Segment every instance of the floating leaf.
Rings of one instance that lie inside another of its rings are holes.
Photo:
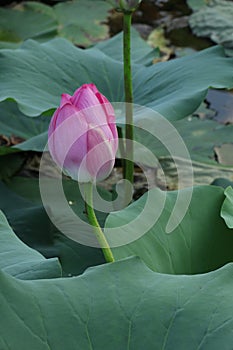
[[[190,8],[194,10],[198,10],[202,7],[209,3],[211,1],[209,0],[187,0],[187,3]]]
[[[77,45],[88,46],[97,41],[108,38],[108,26],[102,23],[106,20],[111,6],[103,1],[95,0],[76,0],[57,4],[51,7],[42,3],[34,2],[25,2],[12,8],[0,8],[0,47],[15,48],[26,39],[32,38],[41,42],[47,41],[57,36],[61,36],[71,41]]]
[[[53,38],[56,34],[57,23],[55,17],[54,19],[52,8],[49,12],[50,7],[41,3],[38,8],[37,3],[27,2],[16,6],[15,8],[0,8],[0,47],[16,47],[25,40],[29,38],[34,38],[39,41],[46,41]]]
[[[107,12],[113,7],[104,1],[94,0],[76,0],[57,4],[54,6],[54,10],[58,23],[58,35],[64,37],[72,42],[77,45],[85,46],[85,47],[90,45],[94,42],[108,38],[108,29],[107,25],[102,23],[107,19],[109,13]]]
[[[232,19],[233,15],[233,4],[231,1],[221,0],[211,0],[207,5],[202,7],[190,17],[189,23],[194,33],[198,36],[207,37],[211,39],[214,43],[225,45],[228,54],[233,55],[233,23]]]

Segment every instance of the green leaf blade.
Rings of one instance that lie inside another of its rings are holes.
[[[147,349],[166,349],[195,350],[199,347],[208,350],[217,350],[221,347],[230,350],[232,345],[233,327],[232,313],[233,309],[231,301],[233,285],[232,276],[233,268],[232,263],[212,273],[193,276],[175,276],[159,274],[151,271],[135,257],[125,260],[89,269],[82,276],[70,279],[65,279],[33,281],[20,281],[0,272],[1,288],[0,298],[1,304],[1,319],[0,324],[2,332],[1,343],[12,349],[22,347],[27,350],[33,349],[37,350],[46,349],[63,350],[65,345],[67,350],[72,350],[77,347],[83,350],[94,349],[98,350],[105,349],[110,343],[112,349],[120,350],[128,348],[139,350],[146,346]]]
[[[233,191],[232,186],[229,186],[225,189],[224,194],[226,197],[222,205],[221,212],[221,216],[224,220],[227,226],[231,229],[233,228]]]
[[[0,265],[2,270],[9,274],[18,278],[26,279],[52,278],[61,276],[61,268],[59,263],[56,258],[47,260],[40,254],[36,251],[30,248],[20,241],[10,227],[5,217],[1,211],[0,214]]]
[[[39,44],[30,40],[17,50],[1,50],[0,62],[2,67],[0,90],[0,101],[10,97],[16,100],[21,111],[26,115],[35,116],[59,105],[60,95],[65,92],[72,94],[81,84],[94,82],[99,90],[112,102],[123,101],[124,97],[123,88],[123,67],[122,63],[107,57],[98,50],[94,49],[88,50],[80,50],[65,40],[57,39],[44,44]],[[170,120],[181,119],[195,111],[205,97],[209,87],[213,86],[217,88],[233,88],[233,79],[230,73],[233,67],[233,60],[225,57],[223,49],[219,47],[214,47],[190,56],[146,67],[141,64],[133,65],[133,75],[134,99],[135,103],[148,106],[158,111]],[[94,69],[98,65],[98,70]]]
[[[187,208],[187,211],[183,219],[175,229],[169,234],[166,233],[166,227],[171,215],[177,196],[178,191],[165,192],[155,189],[150,190],[150,195],[154,200],[154,204],[140,219],[141,225],[137,229],[134,224],[132,231],[125,232],[124,224],[128,224],[138,217],[147,200],[147,194],[143,195],[137,202],[125,209],[111,214],[107,217],[106,224],[106,228],[118,227],[119,234],[132,235],[132,238],[139,234],[140,238],[126,245],[115,248],[113,248],[113,254],[116,260],[128,257],[134,255],[138,256],[152,269],[157,272],[173,274],[191,274],[202,273],[210,271],[220,267],[229,262],[233,261],[232,244],[233,246],[233,237],[231,233],[220,216],[220,211],[224,198],[223,189],[215,186],[196,186],[198,187],[182,189],[179,193],[188,194],[192,195],[191,201]],[[157,221],[152,218],[156,216],[156,211],[160,204],[164,199],[166,200],[162,212]],[[149,230],[140,236],[141,231],[146,225],[149,219],[153,224]]]

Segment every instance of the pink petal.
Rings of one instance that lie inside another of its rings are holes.
[[[64,106],[66,103],[70,103],[71,105],[71,100],[70,102],[71,96],[69,94],[65,94],[65,93],[61,95],[60,108]]]
[[[106,116],[105,111],[102,106],[102,105],[99,104],[85,109],[83,109],[83,113],[88,124],[96,125],[96,126],[100,125],[100,126],[109,124],[108,123],[107,120],[107,114]]]
[[[94,179],[101,180],[107,177],[110,173],[113,167],[115,159],[115,154],[113,150],[112,144],[112,140],[109,140],[106,136],[103,131],[100,127],[93,127],[95,128],[90,127],[88,132],[87,137],[88,152],[86,158],[86,165],[89,172]]]
[[[88,126],[85,119],[83,117],[80,112],[74,111],[74,109],[70,104],[66,104],[58,111],[60,112],[55,114],[56,120],[56,127],[51,121],[50,127],[48,144],[50,153],[59,166],[65,168],[72,178],[76,178],[78,173],[78,169],[82,160],[85,156],[87,152],[87,134]]]
[[[80,110],[93,106],[98,105],[99,103],[98,99],[95,94],[97,89],[94,84],[85,84],[76,90],[74,94],[71,98],[71,102]]]
[[[117,141],[116,144],[116,150],[118,146],[118,134],[117,130],[115,117],[115,113],[114,109],[112,105],[105,96],[98,92],[96,95],[102,105],[102,107],[104,110],[107,117],[107,121],[112,132],[113,138]]]
[[[118,135],[117,128],[115,123],[111,123],[108,125],[111,130],[112,136],[112,142],[113,152],[116,154],[118,147]]]

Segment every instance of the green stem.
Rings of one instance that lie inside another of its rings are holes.
[[[123,44],[124,66],[124,87],[125,91],[126,113],[126,129],[125,133],[126,141],[126,154],[128,159],[125,160],[124,178],[133,183],[133,174],[134,170],[133,155],[133,142],[134,137],[133,122],[133,93],[132,80],[131,57],[131,27],[132,13],[125,12],[123,22]]]
[[[113,262],[115,261],[111,250],[102,230],[100,226],[96,217],[95,212],[93,208],[93,184],[88,182],[85,186],[86,207],[88,219],[90,223],[93,227],[94,232],[102,250],[105,258],[106,262]]]

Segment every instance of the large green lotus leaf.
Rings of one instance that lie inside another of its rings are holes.
[[[1,135],[12,136],[16,136],[26,140],[39,134],[47,131],[50,120],[50,118],[46,116],[39,116],[33,120],[29,117],[23,114],[18,108],[16,103],[9,100],[0,103],[0,131]]]
[[[72,94],[76,88],[85,83],[94,82],[102,93],[111,101],[123,101],[124,96],[123,87],[123,64],[114,60],[97,50],[80,50],[64,39],[56,39],[47,43],[40,44],[34,41],[28,41],[20,48],[16,50],[1,50],[0,62],[2,70],[0,76],[0,101],[10,97],[16,100],[21,111],[27,115],[34,116],[59,105],[60,95],[64,92]],[[214,86],[218,88],[229,88],[233,86],[233,80],[231,73],[233,66],[233,60],[225,57],[222,47],[214,47],[193,55],[146,67],[142,65],[133,65],[133,78],[135,103],[152,107],[170,119],[180,119],[192,113],[199,105],[204,98],[209,86]]]
[[[61,267],[57,258],[51,259],[45,259],[41,254],[25,245],[16,235],[12,230],[2,212],[0,210],[0,265],[1,269],[9,274],[21,279],[29,279],[50,278],[61,277]],[[25,229],[26,229],[27,224],[26,222]]]
[[[224,220],[227,226],[232,229],[233,227],[233,193],[232,182],[230,186],[230,184],[228,184],[229,186],[225,189],[224,193],[226,197],[222,205],[221,212],[221,216]]]
[[[209,37],[212,41],[216,43],[221,44],[227,49],[227,54],[233,55],[233,39],[232,35],[233,31],[233,23],[232,19],[233,15],[233,4],[231,1],[221,0],[210,0],[206,5],[202,7],[191,16],[189,22],[192,29],[194,33],[198,36],[205,37]]]
[[[233,242],[233,236],[231,231],[220,216],[220,212],[224,197],[223,188],[212,186],[198,186],[193,188],[187,188],[179,191],[165,192],[158,189],[154,189],[150,190],[151,201],[154,201],[154,207],[152,204],[143,213],[143,209],[148,197],[148,193],[144,195],[136,202],[127,208],[117,212],[111,213],[106,220],[106,228],[118,227],[118,236],[123,235],[130,237],[135,237],[145,230],[145,234],[135,241],[124,246],[118,247],[113,249],[114,256],[117,260],[132,255],[138,255],[152,269],[159,272],[177,274],[190,274],[207,272],[217,268],[229,262],[233,261],[233,254],[232,250]],[[167,224],[172,212],[178,194],[181,196],[178,209],[173,217],[173,223],[176,223],[179,218],[187,207],[187,212],[182,220],[171,233],[166,233]],[[158,213],[159,207],[166,199],[162,213],[156,222],[155,218]],[[191,203],[184,206],[184,201],[192,194]],[[133,221],[138,217],[141,212],[140,222],[137,227]],[[151,228],[147,230],[148,221],[151,223]],[[126,230],[124,225],[130,223]]]
[[[45,132],[41,133],[36,136],[34,136],[23,142],[19,144],[14,146],[14,149],[16,149],[24,151],[32,151],[41,152],[48,149],[46,147],[48,139],[48,131],[46,130]]]
[[[43,151],[47,141],[47,131],[50,118],[42,116],[39,117],[33,121],[18,110],[17,105],[12,101],[5,101],[0,104],[0,127],[1,133],[8,136],[15,135],[24,139],[25,137],[26,141],[19,143],[15,148],[25,151],[31,150],[34,151]],[[158,57],[159,53],[157,49],[151,49],[141,37],[136,30],[132,27],[133,61],[147,65],[152,64],[153,57]],[[122,60],[122,33],[121,33],[108,40],[94,46],[109,56],[115,59]],[[0,147],[1,154],[10,153],[14,151],[14,148],[4,147]],[[43,10],[43,4],[41,4]]]
[[[63,271],[63,275],[76,275],[82,273],[87,267],[100,264],[104,262],[102,251],[98,249],[79,244],[71,240],[62,234],[51,222],[45,211],[40,198],[40,193],[38,183],[38,179],[31,179],[13,178],[9,184],[12,190],[2,183],[0,183],[0,207],[6,215],[11,225],[18,236],[22,241],[48,258],[58,257],[61,263]],[[68,201],[72,201],[72,207],[79,217],[85,220],[85,217],[83,213],[84,205],[79,192],[77,184],[72,181],[66,180],[63,185]],[[55,202],[56,198],[56,189],[52,178],[49,182],[49,189],[52,194],[54,188]],[[104,216],[100,215],[99,218],[103,226]],[[106,190],[104,194],[106,197]]]
[[[22,150],[43,151],[45,146],[47,142],[47,132],[50,120],[51,117],[42,115],[38,117],[33,119],[25,115],[21,112],[19,110],[16,103],[13,101],[6,100],[0,104],[0,131],[1,135],[8,137],[15,137],[20,138],[21,143],[11,147],[0,146],[0,155],[15,152],[19,149]]]
[[[8,157],[7,154],[17,152],[19,149],[25,151],[43,151],[48,139],[48,129],[50,118],[51,117],[43,115],[33,119],[20,112],[15,101],[6,101],[0,103],[0,134],[9,139],[15,138],[18,143],[12,147],[7,147],[4,145],[0,146],[0,155],[6,155],[5,157],[0,159],[0,177],[3,179],[14,173],[22,164],[23,155],[17,154],[10,154]]]
[[[6,185],[8,189],[9,189],[23,199],[23,198],[28,200],[35,204],[42,204],[39,185],[38,180],[37,178],[30,178],[19,176],[15,176],[8,181]]]
[[[94,42],[108,38],[108,26],[102,22],[106,21],[111,6],[103,1],[93,0],[76,0],[63,3],[59,3],[53,7],[37,2],[26,2],[11,8],[0,8],[0,47],[15,48],[26,39],[31,38],[41,42],[47,41],[57,36],[63,36],[77,45],[88,46]]]
[[[31,178],[19,176],[15,176],[7,182],[7,188],[10,189],[21,197],[37,204],[42,205],[41,192],[39,185],[39,180],[36,178]],[[79,186],[77,182],[67,178],[63,180],[63,186],[65,194],[67,201],[72,201],[72,207],[74,211],[82,220],[87,221],[86,215],[84,213],[85,206],[82,197],[80,193]],[[100,196],[107,201],[112,201],[112,194],[100,186],[97,186],[98,192]],[[52,178],[46,178],[46,181],[48,181],[48,186],[51,190],[52,195],[56,196],[57,187],[57,182]],[[102,212],[97,211],[98,219],[101,225],[103,225],[105,221],[107,215]],[[55,166],[53,174],[58,174]],[[51,167],[51,163],[49,162],[49,166]],[[51,171],[50,175],[53,173]]]
[[[221,269],[207,274],[192,276],[175,276],[162,274],[151,271],[138,258],[134,258],[88,269],[82,276],[66,279],[41,280],[35,281],[21,281],[1,272],[0,276],[1,290],[0,296],[1,310],[1,318],[0,322],[1,332],[0,347],[4,349],[45,350],[43,349],[59,350],[90,349],[101,350],[109,348],[116,350],[129,349],[140,350],[144,348],[150,350],[154,349],[207,350],[232,349],[233,330],[233,321],[232,316],[233,266],[229,264]]]
[[[133,63],[143,64],[147,66],[152,64],[154,59],[159,57],[160,53],[158,48],[155,49],[150,47],[146,42],[146,41],[142,39],[136,30],[132,26],[131,35],[131,40],[132,44],[131,51],[131,58]],[[109,57],[118,61],[123,61],[123,31],[108,40],[100,42],[93,47],[96,49],[98,49]]]

